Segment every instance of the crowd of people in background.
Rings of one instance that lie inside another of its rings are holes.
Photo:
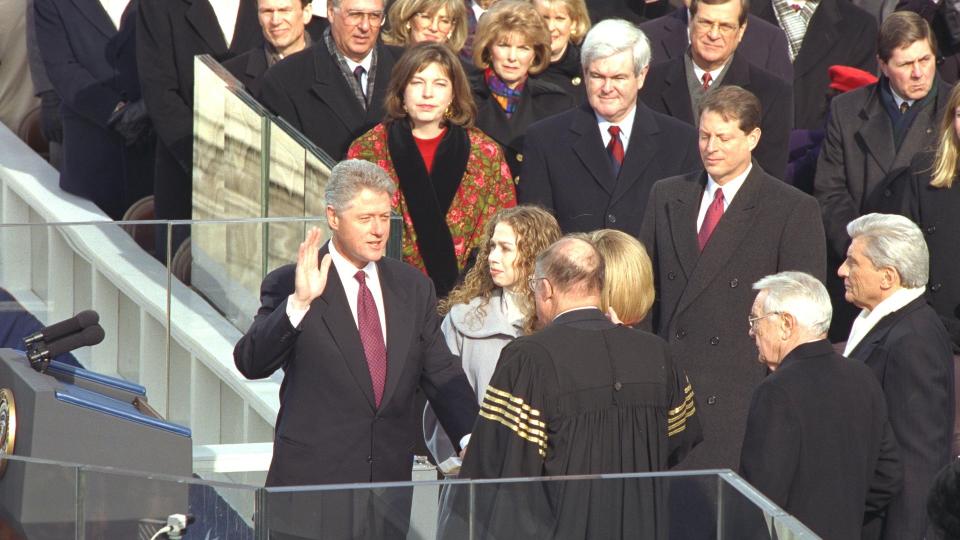
[[[658,0],[98,0],[28,0],[0,33],[0,120],[15,130],[30,108],[38,108],[62,190],[89,199],[115,220],[142,197],[152,196],[157,219],[190,219],[192,207],[194,57],[204,53],[222,64],[260,103],[346,167],[333,173],[325,195],[333,240],[323,249],[312,232],[291,265],[268,276],[258,321],[237,348],[237,368],[254,379],[284,367],[287,379],[328,376],[304,367],[306,326],[316,330],[329,302],[348,323],[308,346],[326,350],[345,341],[361,362],[333,378],[367,385],[356,406],[394,404],[405,426],[413,416],[413,387],[427,388],[422,434],[437,464],[465,455],[462,472],[473,477],[732,468],[825,538],[960,538],[960,523],[939,518],[951,505],[935,491],[955,486],[960,440],[954,355],[960,353],[960,36],[960,3],[923,0]],[[271,483],[403,480],[403,459],[375,457],[373,432],[405,454],[410,451],[401,429],[344,431],[372,449],[367,461],[334,471],[308,470],[309,416],[297,411],[311,390],[285,381]],[[402,268],[380,262],[384,210],[402,215]],[[607,456],[591,458],[590,438],[628,429],[637,429]],[[706,517],[670,521],[671,534],[701,538],[712,525]],[[677,508],[696,508],[703,490],[692,484],[668,494]],[[396,376],[393,354],[416,357],[428,374]],[[398,307],[411,307],[409,328],[421,341],[393,334]],[[593,514],[563,526],[589,529]],[[602,378],[613,392],[588,386]]]

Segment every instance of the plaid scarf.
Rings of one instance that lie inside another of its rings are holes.
[[[819,5],[820,0],[807,0],[801,9],[796,10],[790,0],[772,0],[775,15],[779,25],[785,32],[788,42],[791,61],[795,61],[799,53],[810,21]]]
[[[514,89],[509,88],[507,84],[500,79],[490,67],[484,70],[484,80],[497,102],[504,111],[508,119],[515,112],[521,99],[524,83],[521,83]]]
[[[370,53],[372,57],[370,70],[367,73],[367,91],[365,92],[361,89],[359,84],[351,69],[349,68],[345,58],[336,46],[328,27],[324,30],[323,37],[325,43],[332,58],[339,68],[346,82],[353,92],[354,96],[365,110],[367,109],[374,90],[377,68],[377,48],[375,44]]]

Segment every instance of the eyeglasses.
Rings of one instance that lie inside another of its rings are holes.
[[[530,291],[536,293],[537,283],[538,281],[547,279],[546,277],[542,277],[530,276],[527,280]]]
[[[366,19],[371,27],[380,27],[383,22],[384,15],[382,11],[367,12],[363,11],[350,10],[345,12],[344,18],[350,26],[360,26],[363,22]],[[338,13],[340,11],[338,7],[337,9]]]
[[[708,33],[713,32],[715,28],[718,33],[725,37],[731,35],[741,27],[730,23],[724,23],[713,21],[704,20],[697,17],[694,20],[694,24],[697,30],[702,33]]]
[[[761,320],[771,316],[777,315],[781,315],[782,313],[778,311],[774,312],[770,312],[759,316],[753,317],[752,316],[748,317],[748,323],[750,332],[756,333],[757,327],[757,323]]]
[[[418,26],[425,28],[429,28],[436,21],[438,31],[444,32],[449,31],[452,26],[452,20],[448,17],[437,14],[432,16],[426,13],[417,13],[414,19]]]

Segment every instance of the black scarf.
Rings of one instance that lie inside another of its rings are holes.
[[[457,192],[466,169],[470,153],[470,143],[468,133],[462,127],[450,124],[436,151],[432,173],[428,173],[407,121],[396,121],[388,124],[388,147],[399,181],[400,189],[406,202],[417,238],[417,244],[428,274],[434,282],[438,298],[446,296],[456,282],[459,272],[451,234],[446,222],[446,215]]]

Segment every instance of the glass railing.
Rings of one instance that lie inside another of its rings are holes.
[[[185,538],[261,539],[272,538],[320,539],[393,538],[419,539],[518,538],[570,538],[595,539],[672,537],[735,539],[746,538],[815,539],[815,534],[767,500],[735,474],[725,470],[474,481],[464,480],[270,488],[160,475],[13,456],[8,456],[0,488],[3,512],[1,526],[32,539],[109,538],[149,538],[165,526],[169,517],[181,514],[191,519]]]

